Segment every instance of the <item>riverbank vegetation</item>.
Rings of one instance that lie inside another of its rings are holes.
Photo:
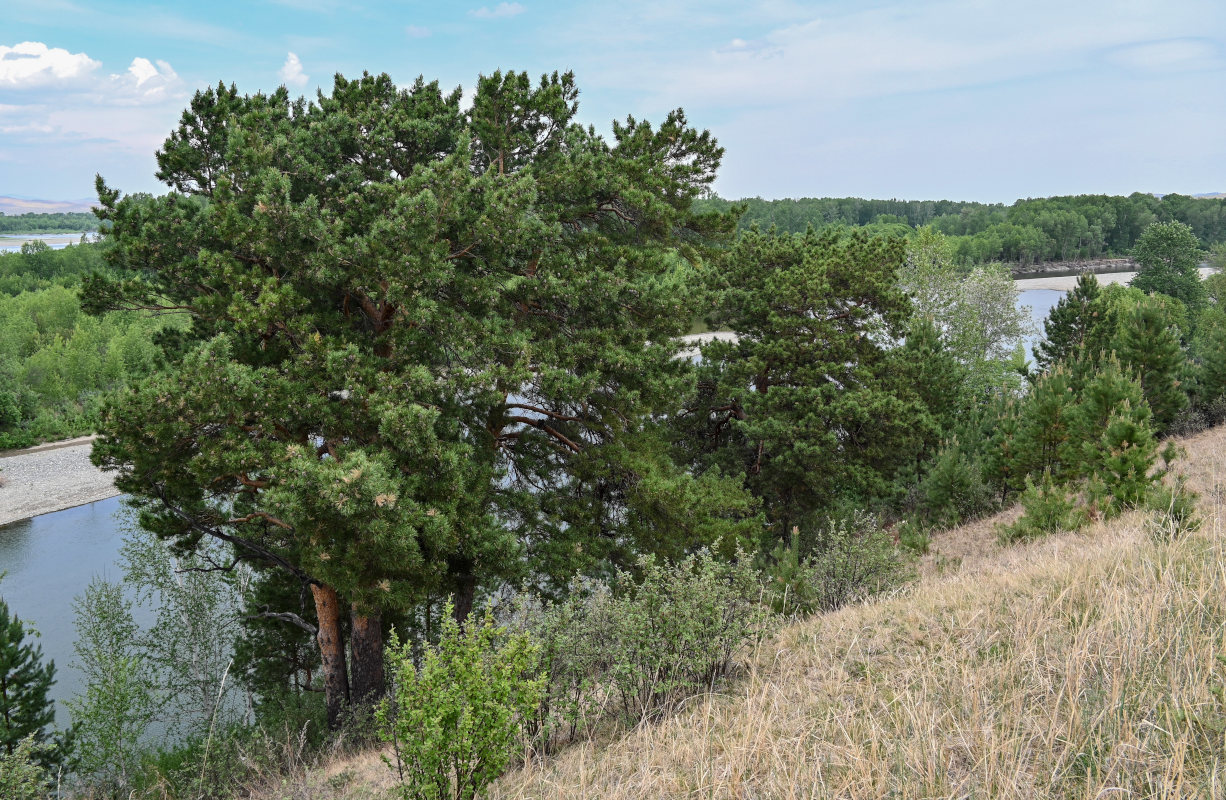
[[[86,243],[55,250],[40,242],[31,242],[19,252],[0,254],[0,449],[23,447],[39,442],[92,433],[98,424],[103,393],[124,386],[128,381],[150,373],[157,361],[156,335],[173,323],[126,311],[92,316],[81,311],[80,286],[85,275],[106,270],[102,252],[106,245]]]
[[[0,235],[64,233],[80,233],[96,231],[100,222],[92,213],[80,212],[38,213],[8,214],[0,212]]]
[[[996,527],[1002,544],[1146,513],[1176,542],[1200,523],[1195,487],[1171,477],[1181,453],[1168,437],[1198,431],[1226,419],[1226,317],[1196,276],[1201,242],[1182,222],[1146,222],[1130,247],[1142,269],[1136,286],[1103,288],[1086,276],[1049,317],[1034,370],[1021,351],[1030,329],[1006,268],[967,264],[960,239],[931,223],[897,237],[879,226],[737,230],[739,212],[701,205],[723,151],[678,110],[656,126],[630,118],[607,140],[573,122],[578,94],[571,75],[481,77],[470,109],[432,82],[399,90],[386,75],[336,80],[332,94],[308,103],[284,91],[247,97],[224,85],[199,93],[157,157],[167,196],[125,195],[97,181],[105,242],[61,259],[102,258],[84,279],[68,265],[31,272],[47,251],[21,253],[20,288],[0,326],[13,373],[34,388],[40,348],[88,354],[81,380],[54,396],[79,405],[101,391],[94,462],[114,471],[141,527],[128,551],[128,580],[162,609],[152,630],[139,631],[115,586],[94,584],[78,605],[79,657],[91,684],[74,706],[74,791],[91,796],[225,797],[301,766],[309,754],[386,742],[403,797],[477,797],[512,763],[550,764],[560,754],[683,714],[696,696],[755,676],[756,655],[786,620],[834,611],[907,582],[946,531],[1020,503],[1023,512]],[[697,316],[738,335],[682,359],[677,339]],[[159,724],[171,733],[161,751],[148,740]],[[854,677],[876,681],[862,658]]]

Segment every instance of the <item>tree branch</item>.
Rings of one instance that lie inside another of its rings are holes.
[[[582,447],[578,444],[560,432],[546,424],[545,421],[516,415],[505,418],[511,422],[518,422],[541,430],[568,447],[572,451],[576,453],[582,452]]]
[[[317,635],[318,630],[316,626],[312,625],[298,615],[291,612],[274,612],[267,610],[269,606],[265,606],[258,614],[244,615],[244,619],[252,620],[259,619],[273,619],[288,622],[295,625],[313,636]]]

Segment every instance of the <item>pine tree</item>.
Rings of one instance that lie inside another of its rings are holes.
[[[1096,444],[1097,458],[1090,464],[1094,474],[1093,483],[1101,483],[1110,499],[1108,510],[1112,512],[1137,506],[1144,501],[1165,472],[1160,470],[1151,472],[1158,457],[1158,444],[1149,423],[1149,410],[1125,401],[1110,417]]]
[[[796,235],[750,230],[728,252],[722,273],[713,273],[722,283],[715,320],[740,334],[739,342],[717,342],[703,348],[704,358],[713,365],[720,389],[719,405],[701,411],[702,416],[717,419],[721,427],[710,435],[714,445],[698,469],[718,466],[724,474],[745,474],[747,487],[762,501],[774,543],[785,541],[791,530],[842,501],[862,502],[890,491],[893,476],[922,450],[924,405],[903,374],[904,349],[884,346],[905,336],[911,306],[895,280],[903,255],[900,242],[831,230]]]
[[[158,155],[159,177],[174,190],[161,197],[124,196],[98,179],[100,216],[107,220],[113,276],[96,276],[82,291],[91,312],[117,308],[175,310],[193,321],[177,341],[165,340],[166,370],[135,383],[109,403],[93,456],[142,507],[141,525],[189,550],[206,535],[234,544],[241,559],[288,572],[312,591],[330,723],[337,726],[344,708],[382,694],[384,621],[454,592],[456,614],[466,615],[479,588],[514,580],[564,581],[579,569],[649,551],[677,529],[640,524],[646,517],[628,512],[627,486],[640,504],[666,505],[668,491],[711,499],[665,463],[668,480],[646,480],[623,455],[654,417],[672,412],[690,382],[690,363],[675,358],[678,337],[698,310],[696,290],[686,271],[708,263],[736,227],[732,215],[694,213],[690,206],[711,184],[724,151],[678,109],[657,125],[634,119],[615,124],[608,139],[576,122],[578,90],[572,75],[553,73],[534,83],[525,73],[497,73],[479,78],[471,108],[433,82],[398,88],[387,75],[335,80],[331,93],[294,101],[285,89],[246,97],[223,85],[198,93]],[[576,495],[593,498],[587,518],[571,514]]]
[[[957,359],[941,339],[938,329],[930,318],[915,318],[904,343],[902,366],[911,385],[926,409],[931,421],[929,425],[938,439],[948,438],[968,406],[967,387],[968,370]]]
[[[1034,352],[1036,363],[1041,371],[1048,371],[1061,362],[1068,361],[1084,348],[1096,361],[1100,352],[1109,345],[1113,326],[1108,307],[1101,296],[1099,283],[1092,273],[1080,275],[1074,289],[1061,298],[1044,323],[1044,339],[1039,342]]]
[[[1140,382],[1145,399],[1153,414],[1156,433],[1164,431],[1189,401],[1183,378],[1188,365],[1166,300],[1152,295],[1141,302],[1122,320],[1115,347],[1122,364],[1136,375]]]
[[[0,746],[11,756],[25,737],[32,737],[35,743],[45,742],[48,737],[47,727],[54,722],[54,705],[47,695],[55,679],[54,661],[43,664],[41,647],[29,640],[30,632],[15,615],[11,615],[7,603],[0,598]]]
[[[1197,375],[1197,394],[1199,403],[1206,404],[1226,396],[1226,312],[1215,306],[1203,312],[1198,323],[1195,341],[1195,348],[1198,362]]]
[[[1016,489],[1027,474],[1034,477],[1048,472],[1056,481],[1067,480],[1076,458],[1069,448],[1073,441],[1071,428],[1076,400],[1070,371],[1067,367],[1059,366],[1052,371],[1041,376],[1019,407],[1018,429],[1012,444],[1012,461],[1010,468],[1011,485]]]
[[[1130,415],[1139,422],[1149,423],[1152,413],[1144,399],[1143,391],[1137,380],[1127,373],[1113,353],[1095,370],[1090,371],[1084,381],[1076,390],[1077,403],[1070,417],[1070,474],[1076,477],[1091,478],[1100,464],[1100,438],[1110,422],[1126,404],[1131,408]],[[1083,360],[1088,360],[1088,356],[1083,355]]]

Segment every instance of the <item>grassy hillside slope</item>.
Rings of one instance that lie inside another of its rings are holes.
[[[1226,489],[1226,428],[1184,441],[1189,454],[1178,466],[1202,497],[1202,530],[1169,542],[1154,534],[1154,515],[1137,512],[1083,532],[1001,550],[988,523],[955,530],[935,542],[921,580],[898,595],[791,626],[756,652],[750,672],[723,694],[699,698],[670,720],[630,732],[612,743],[577,745],[548,763],[528,765],[504,777],[490,796],[501,798],[999,798],[1226,797],[1226,536],[1221,519]],[[294,789],[297,797],[380,797],[391,787],[390,774],[375,754],[321,769]]]

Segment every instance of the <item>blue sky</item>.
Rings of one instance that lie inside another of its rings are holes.
[[[154,179],[153,153],[175,124],[193,91],[221,80],[252,93],[282,85],[309,95],[329,87],[334,73],[386,72],[403,84],[419,76],[465,87],[495,69],[574,71],[581,91],[580,118],[602,130],[628,114],[655,120],[680,105],[694,125],[710,129],[728,150],[716,189],[723,197],[845,196],[1004,201],[1056,193],[1226,192],[1226,4],[1219,0],[1010,0],[831,2],[688,0],[577,2],[478,0],[459,2],[300,0],[228,0],[152,3],[129,0],[5,0],[0,27],[0,194],[62,200],[90,197],[95,171],[124,191],[165,191]]]

